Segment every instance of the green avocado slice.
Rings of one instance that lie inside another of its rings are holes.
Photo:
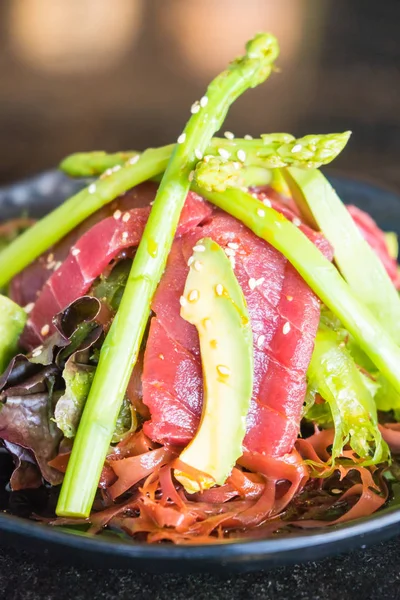
[[[2,374],[8,365],[9,362],[18,350],[18,341],[27,320],[27,315],[23,308],[18,305],[5,296],[0,295],[0,374]]]
[[[191,266],[181,301],[181,316],[196,327],[199,333],[204,385],[204,397],[201,421],[196,435],[180,455],[180,468],[175,470],[175,476],[189,493],[194,493],[213,486],[224,484],[235,463],[242,453],[242,444],[246,430],[246,418],[249,408],[253,385],[253,341],[250,320],[244,296],[234,273],[230,262],[222,248],[210,238],[205,238],[196,244],[193,255],[189,262]],[[184,470],[184,464],[189,468]]]

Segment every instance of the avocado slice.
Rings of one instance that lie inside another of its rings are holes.
[[[221,247],[210,238],[204,238],[195,245],[193,255],[189,262],[191,266],[181,301],[181,316],[196,327],[199,333],[204,385],[204,397],[201,421],[196,435],[180,455],[180,468],[175,469],[175,476],[189,493],[194,493],[213,486],[224,484],[236,461],[242,455],[242,444],[246,430],[246,418],[249,408],[253,385],[253,339],[249,315],[244,297],[229,260]]]
[[[0,295],[0,374],[2,374],[8,365],[9,362],[18,350],[18,341],[27,320],[27,315],[23,308],[18,305],[5,296]]]

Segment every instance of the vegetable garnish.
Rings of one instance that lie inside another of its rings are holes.
[[[190,173],[194,168],[197,160],[201,159],[214,133],[222,124],[230,105],[248,88],[257,86],[269,76],[278,53],[278,46],[275,38],[267,34],[259,34],[247,44],[245,55],[235,61],[209,85],[206,95],[200,100],[200,110],[190,118],[173,152],[160,185],[150,216],[139,245],[118,311],[101,350],[98,365],[78,430],[57,506],[57,515],[62,516],[79,516],[86,517],[90,514],[104,462],[127,385],[137,358],[149,315],[150,303],[163,272],[186,196],[190,187]]]
[[[279,48],[273,35],[259,34],[246,45],[246,53],[211,83],[205,95],[191,106],[191,118],[173,145],[143,151],[75,153],[61,162],[61,170],[74,177],[99,177],[35,225],[25,218],[2,225],[4,237],[0,252],[0,286],[10,297],[0,296],[0,441],[15,461],[9,481],[10,491],[39,488],[42,500],[32,506],[36,520],[47,493],[52,500],[41,516],[48,522],[54,512],[54,498],[62,481],[54,525],[128,537],[146,542],[209,543],[227,539],[260,538],[302,527],[322,527],[370,515],[390,501],[400,475],[396,456],[400,453],[400,277],[397,263],[398,243],[395,234],[384,234],[370,216],[355,206],[345,207],[317,168],[332,161],[346,145],[350,132],[296,138],[286,133],[237,138],[229,130],[215,138],[233,101],[248,88],[263,82],[274,68]]]

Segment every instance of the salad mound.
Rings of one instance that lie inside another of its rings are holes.
[[[51,525],[98,534],[105,532],[147,542],[210,543],[231,539],[259,539],[301,528],[323,527],[370,515],[386,504],[398,474],[396,455],[400,453],[400,283],[395,234],[384,234],[370,216],[355,206],[345,206],[318,168],[332,161],[345,148],[350,132],[297,138],[285,133],[237,138],[230,132],[215,138],[233,101],[244,91],[263,82],[272,72],[280,49],[274,36],[260,33],[247,44],[246,52],[211,82],[204,96],[192,105],[190,119],[174,145],[138,151],[77,153],[66,158],[59,167],[71,177],[92,178],[88,186],[36,223],[24,217],[0,226],[0,307],[0,441],[14,462],[9,481],[11,512],[16,512],[18,494],[39,495],[22,513]]]

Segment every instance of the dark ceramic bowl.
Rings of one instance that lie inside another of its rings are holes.
[[[288,535],[272,539],[240,542],[230,542],[214,545],[181,546],[165,545],[150,545],[103,537],[92,537],[87,535],[67,532],[6,514],[0,514],[0,544],[32,549],[65,561],[90,563],[99,567],[123,567],[140,570],[157,571],[179,571],[187,573],[193,571],[249,570],[319,559],[329,555],[345,552],[356,547],[364,547],[400,533],[400,508],[392,501],[386,507],[371,517],[336,526],[310,531],[299,530]],[[0,190],[0,219],[4,220],[19,215],[24,211],[34,216],[40,216],[82,187],[85,182],[71,180],[57,172],[51,171]],[[370,184],[341,178],[332,178],[333,184],[344,201],[355,204],[369,212],[378,222],[383,229],[400,232],[400,197],[393,193]]]

